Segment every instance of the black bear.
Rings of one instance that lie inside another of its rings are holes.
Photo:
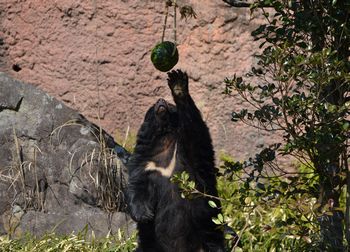
[[[208,199],[204,197],[195,197],[191,199],[183,199],[178,185],[170,181],[170,177],[175,173],[187,172],[199,191],[210,195],[217,196],[216,181],[216,173],[214,161],[214,152],[209,131],[189,93],[188,86],[188,75],[180,70],[168,72],[168,85],[171,90],[176,106],[160,99],[147,111],[144,121],[138,133],[135,149],[128,163],[129,179],[127,192],[129,213],[137,223],[139,238],[139,246],[137,251],[170,252],[224,251],[224,243],[223,232],[213,223],[212,218],[218,216],[219,210],[208,205]],[[218,207],[221,203],[215,200]]]

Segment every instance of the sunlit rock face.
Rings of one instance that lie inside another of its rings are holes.
[[[125,208],[123,194],[125,169],[123,169],[122,162],[108,148],[114,148],[116,144],[109,135],[104,132],[96,135],[96,127],[77,112],[41,90],[29,84],[14,80],[4,73],[0,73],[0,234],[20,235],[28,231],[34,234],[41,234],[52,231],[61,234],[82,231],[87,225],[89,234],[93,232],[98,236],[105,236],[109,231],[116,232],[120,227],[133,231],[133,225],[127,215],[121,211]]]
[[[72,1],[68,0],[50,1],[29,0],[25,1],[14,0],[0,3],[0,70],[18,79],[37,85],[49,94],[83,114],[90,120],[101,125],[113,136],[117,134],[123,136],[128,126],[133,134],[140,124],[147,109],[160,97],[170,99],[170,94],[165,84],[166,74],[158,71],[154,68],[150,59],[151,49],[161,40],[164,15],[164,1],[115,0],[97,1]],[[273,138],[268,138],[246,126],[232,123],[230,119],[231,112],[247,106],[234,97],[222,96],[224,78],[245,73],[256,63],[252,55],[258,51],[258,43],[254,42],[250,34],[263,20],[251,17],[249,9],[232,8],[220,0],[178,0],[179,4],[191,4],[197,14],[197,19],[177,20],[177,41],[180,58],[176,67],[186,70],[191,78],[191,91],[210,129],[217,155],[224,151],[233,155],[239,161],[255,153],[264,145],[273,142]],[[173,18],[171,9],[165,36],[165,40],[173,40]]]

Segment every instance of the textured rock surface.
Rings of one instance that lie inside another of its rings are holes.
[[[102,210],[116,208],[123,203],[122,197],[118,200],[120,184],[123,180],[124,169],[116,157],[110,154],[107,147],[102,145],[94,133],[93,125],[87,121],[79,114],[62,103],[31,85],[16,81],[0,72],[0,234],[6,233],[17,234],[30,230],[33,234],[38,234],[55,229],[59,233],[66,233],[82,230],[86,225],[98,235],[106,235],[109,230],[116,231],[118,227],[123,228],[131,221],[123,212],[115,212],[110,214]],[[115,187],[107,189],[114,194],[109,197],[106,192],[106,175],[108,175]],[[102,165],[106,159],[111,165]],[[110,139],[107,134],[101,139]],[[112,148],[114,144],[110,142],[106,142]]]
[[[134,133],[139,126],[148,107],[160,97],[170,98],[170,93],[165,84],[166,75],[154,69],[150,60],[150,50],[161,39],[164,9],[162,0],[154,1],[125,0],[85,1],[58,0],[54,1],[27,0],[13,0],[0,2],[0,70],[5,72],[19,79],[31,82],[88,117],[92,121],[97,122],[99,114],[102,127],[114,135],[117,131],[122,134],[129,125]],[[257,51],[258,44],[253,41],[249,33],[263,20],[251,18],[249,10],[229,7],[222,0],[178,0],[179,4],[190,3],[196,11],[198,18],[185,21],[179,21],[177,26],[180,59],[177,66],[187,71],[191,79],[191,90],[210,128],[217,153],[224,149],[232,154],[238,159],[242,159],[256,152],[262,145],[274,140],[264,138],[263,133],[251,129],[242,125],[233,124],[230,120],[230,113],[246,105],[238,102],[235,97],[226,97],[222,95],[224,77],[245,73],[254,62],[252,55]],[[172,18],[170,17],[165,39],[172,39]]]

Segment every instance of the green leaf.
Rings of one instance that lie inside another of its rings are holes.
[[[188,173],[184,171],[184,172],[181,173],[181,179],[184,181],[188,181],[189,177],[189,174]]]
[[[246,205],[250,205],[250,204],[252,201],[250,197],[247,197],[247,199],[246,197],[244,201]]]
[[[216,225],[220,225],[221,223],[217,218],[213,218],[212,220]]]
[[[211,201],[208,201],[209,206],[213,208],[217,208],[217,206],[215,202],[210,200]]]
[[[193,189],[191,190],[195,189],[195,182],[194,181],[190,181],[188,184],[189,189]]]
[[[222,214],[221,213],[217,215],[219,216],[217,216],[219,221],[221,222],[219,223],[224,223],[224,218]]]
[[[230,240],[234,237],[232,235],[227,233],[228,234],[225,234],[224,238],[225,236],[225,240]]]

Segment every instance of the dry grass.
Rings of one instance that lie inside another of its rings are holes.
[[[91,179],[98,193],[99,205],[105,210],[109,212],[124,210],[124,196],[123,189],[125,185],[126,178],[124,178],[123,165],[114,152],[110,145],[111,138],[106,135],[102,128],[80,119],[76,120],[71,120],[57,128],[51,133],[52,137],[55,133],[59,140],[60,131],[65,127],[80,126],[87,127],[98,143],[98,148],[94,148],[89,152],[84,154],[84,157],[79,167],[87,167],[86,171]],[[72,169],[72,163],[74,156],[73,152],[69,167],[70,173],[73,174]]]
[[[37,157],[43,153],[38,146],[32,143],[28,147],[18,138],[16,130],[13,127],[13,133],[12,140],[14,144],[13,159],[12,164],[7,167],[3,167],[0,171],[0,182],[8,185],[7,195],[12,198],[10,203],[12,207],[9,211],[9,223],[4,223],[7,227],[6,230],[11,237],[14,234],[20,220],[21,216],[16,216],[12,211],[16,205],[22,213],[29,210],[41,211],[45,211],[45,186],[50,188],[45,179],[40,176],[44,171],[40,170],[37,164]],[[125,207],[123,189],[125,185],[126,178],[124,176],[123,165],[111,148],[107,145],[105,132],[101,129],[94,125],[88,125],[90,131],[95,138],[98,145],[89,152],[79,157],[80,162],[79,166],[84,176],[88,179],[90,178],[97,192],[98,201],[100,207],[109,212],[124,210]],[[60,134],[63,128],[67,127],[88,126],[77,120],[72,120],[53,130],[51,134],[51,144],[53,137],[60,140]],[[73,171],[73,159],[77,157],[76,153],[72,153],[68,167],[71,172],[71,176],[75,176]],[[25,157],[23,148],[27,148]],[[30,180],[31,185],[27,185]],[[32,155],[29,159],[28,155]]]
[[[0,181],[4,182],[9,184],[8,191],[12,190],[15,196],[12,205],[16,202],[21,202],[24,210],[27,209],[43,210],[43,198],[40,193],[39,186],[39,182],[37,174],[37,167],[36,163],[37,159],[37,152],[41,152],[40,148],[35,145],[32,151],[33,154],[32,161],[25,161],[22,152],[22,148],[20,144],[20,140],[17,136],[15,129],[13,129],[13,137],[15,145],[15,154],[13,158],[13,165],[7,167],[1,171],[0,176]],[[26,185],[26,176],[30,176],[28,175],[33,175],[35,179],[35,184],[34,188],[31,188]]]
[[[133,251],[136,246],[136,232],[130,237],[119,230],[116,235],[108,235],[102,239],[96,239],[93,234],[92,237],[88,238],[87,233],[88,229],[86,228],[77,234],[72,233],[68,235],[62,236],[57,235],[52,232],[44,235],[38,238],[28,234],[18,239],[10,239],[9,236],[0,236],[0,252],[76,252],[126,252]]]

